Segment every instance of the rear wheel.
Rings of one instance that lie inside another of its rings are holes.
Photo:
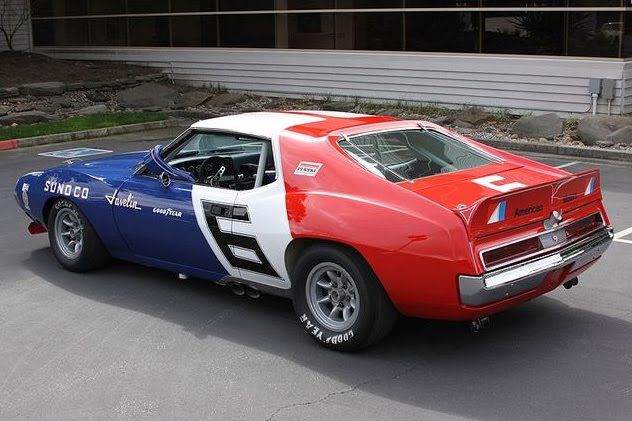
[[[352,252],[342,247],[326,245],[316,245],[307,249],[299,259],[293,275],[294,291],[294,307],[299,320],[313,338],[323,345],[334,350],[347,351],[359,349],[376,343],[389,333],[397,317],[397,313],[373,272],[363,259]]]
[[[86,271],[104,266],[109,261],[109,255],[96,233],[85,216],[74,203],[61,198],[54,203],[48,217],[49,240],[55,256],[62,266],[70,271],[79,272]]]

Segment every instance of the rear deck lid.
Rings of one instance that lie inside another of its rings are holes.
[[[554,211],[561,216],[567,211],[601,198],[598,170],[592,170],[572,175],[562,176],[509,163],[498,163],[468,171],[440,176],[435,184],[429,178],[408,188],[452,210],[461,216],[467,227],[471,238],[475,238],[539,221],[543,221],[551,217]]]

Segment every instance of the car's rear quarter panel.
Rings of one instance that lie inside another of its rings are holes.
[[[397,309],[404,314],[422,317],[453,318],[459,303],[456,274],[473,271],[472,256],[464,226],[459,217],[452,212],[416,194],[371,174],[351,160],[327,138],[311,139],[295,138],[282,140],[282,162],[286,191],[286,203],[291,233],[294,239],[305,238],[328,240],[351,246],[361,254],[376,274]],[[296,175],[295,171],[300,162],[305,161],[323,164],[315,176]]]

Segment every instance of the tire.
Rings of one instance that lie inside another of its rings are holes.
[[[61,265],[68,270],[75,272],[83,272],[103,267],[110,259],[109,254],[86,217],[75,204],[65,199],[59,199],[54,203],[48,216],[48,225],[49,240],[55,256]]]
[[[318,244],[305,250],[298,260],[293,273],[293,304],[298,319],[310,336],[324,346],[337,351],[352,351],[364,348],[378,342],[390,332],[397,318],[398,314],[374,273],[365,261],[357,254],[339,246]],[[333,310],[337,303],[338,310]]]

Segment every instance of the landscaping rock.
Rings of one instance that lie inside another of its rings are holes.
[[[14,112],[21,112],[30,111],[36,108],[35,107],[32,103],[19,103],[21,104],[17,104],[14,108]]]
[[[144,108],[156,106],[161,107],[167,107],[171,105],[176,98],[177,93],[173,88],[156,83],[146,83],[135,87],[123,90],[118,93],[119,103],[122,107],[129,108]]]
[[[0,107],[0,117],[7,115],[10,109],[9,107],[1,106]]]
[[[321,105],[322,110],[331,111],[349,112],[355,108],[355,104],[350,102],[337,102],[326,102]],[[399,110],[390,109],[385,112],[386,115],[393,112],[393,111],[398,112]]]
[[[470,128],[474,127],[474,124],[473,124],[469,122],[458,119],[455,119],[452,124],[454,124],[456,127],[469,129]]]
[[[246,95],[238,93],[224,93],[216,96],[208,100],[205,104],[215,107],[222,107],[231,105],[246,100]]]
[[[606,140],[604,141],[598,141],[597,140],[596,145],[603,148],[606,148],[614,146],[614,142]]]
[[[14,97],[20,94],[18,88],[14,87],[10,87],[8,88],[0,88],[0,98],[5,98]]]
[[[42,122],[52,120],[53,117],[44,112],[38,111],[26,111],[28,112],[16,113],[12,113],[2,117],[0,117],[0,125],[27,124]]]
[[[35,109],[39,111],[45,112],[49,114],[51,114],[57,112],[61,107],[60,103],[54,102],[50,102],[52,103],[41,104],[36,106]]]
[[[211,98],[211,94],[207,92],[203,91],[193,91],[189,92],[186,92],[176,99],[175,103],[173,108],[187,108],[200,106],[206,102]]]
[[[471,108],[466,108],[460,111],[454,116],[455,120],[463,122],[468,123],[473,126],[477,125],[481,123],[492,119],[494,117],[492,115],[477,107],[469,107]]]
[[[66,85],[61,82],[40,82],[42,83],[37,83],[21,85],[19,89],[20,94],[24,95],[39,96],[49,96],[58,95],[64,93],[66,89]]]
[[[109,100],[110,99],[101,92],[97,91],[88,91],[84,93],[86,97],[89,101],[96,102],[105,102]]]
[[[84,89],[85,87],[83,82],[74,82],[66,84],[66,91],[75,91]]]
[[[98,105],[94,105],[82,108],[74,112],[73,114],[79,115],[83,115],[102,114],[108,112],[108,109],[106,105],[102,104],[96,104]]]
[[[615,131],[607,136],[605,142],[619,143],[632,144],[632,126],[626,126],[622,128]]]
[[[51,100],[52,103],[57,104],[62,108],[71,108],[73,107],[73,103],[69,100],[63,97],[58,97]]]
[[[581,119],[578,125],[577,130],[579,137],[584,144],[589,145],[595,145],[597,141],[606,140],[607,137],[622,128],[628,126],[632,125],[632,117],[624,117],[590,116]]]
[[[448,124],[452,122],[453,120],[451,117],[447,116],[441,116],[437,117],[430,119],[430,123],[431,122],[435,124],[443,126]]]
[[[540,138],[551,139],[559,135],[563,132],[563,123],[561,118],[554,113],[545,113],[547,114],[535,115],[527,115],[522,117],[513,125],[512,130],[513,132],[522,137],[533,138]]]

